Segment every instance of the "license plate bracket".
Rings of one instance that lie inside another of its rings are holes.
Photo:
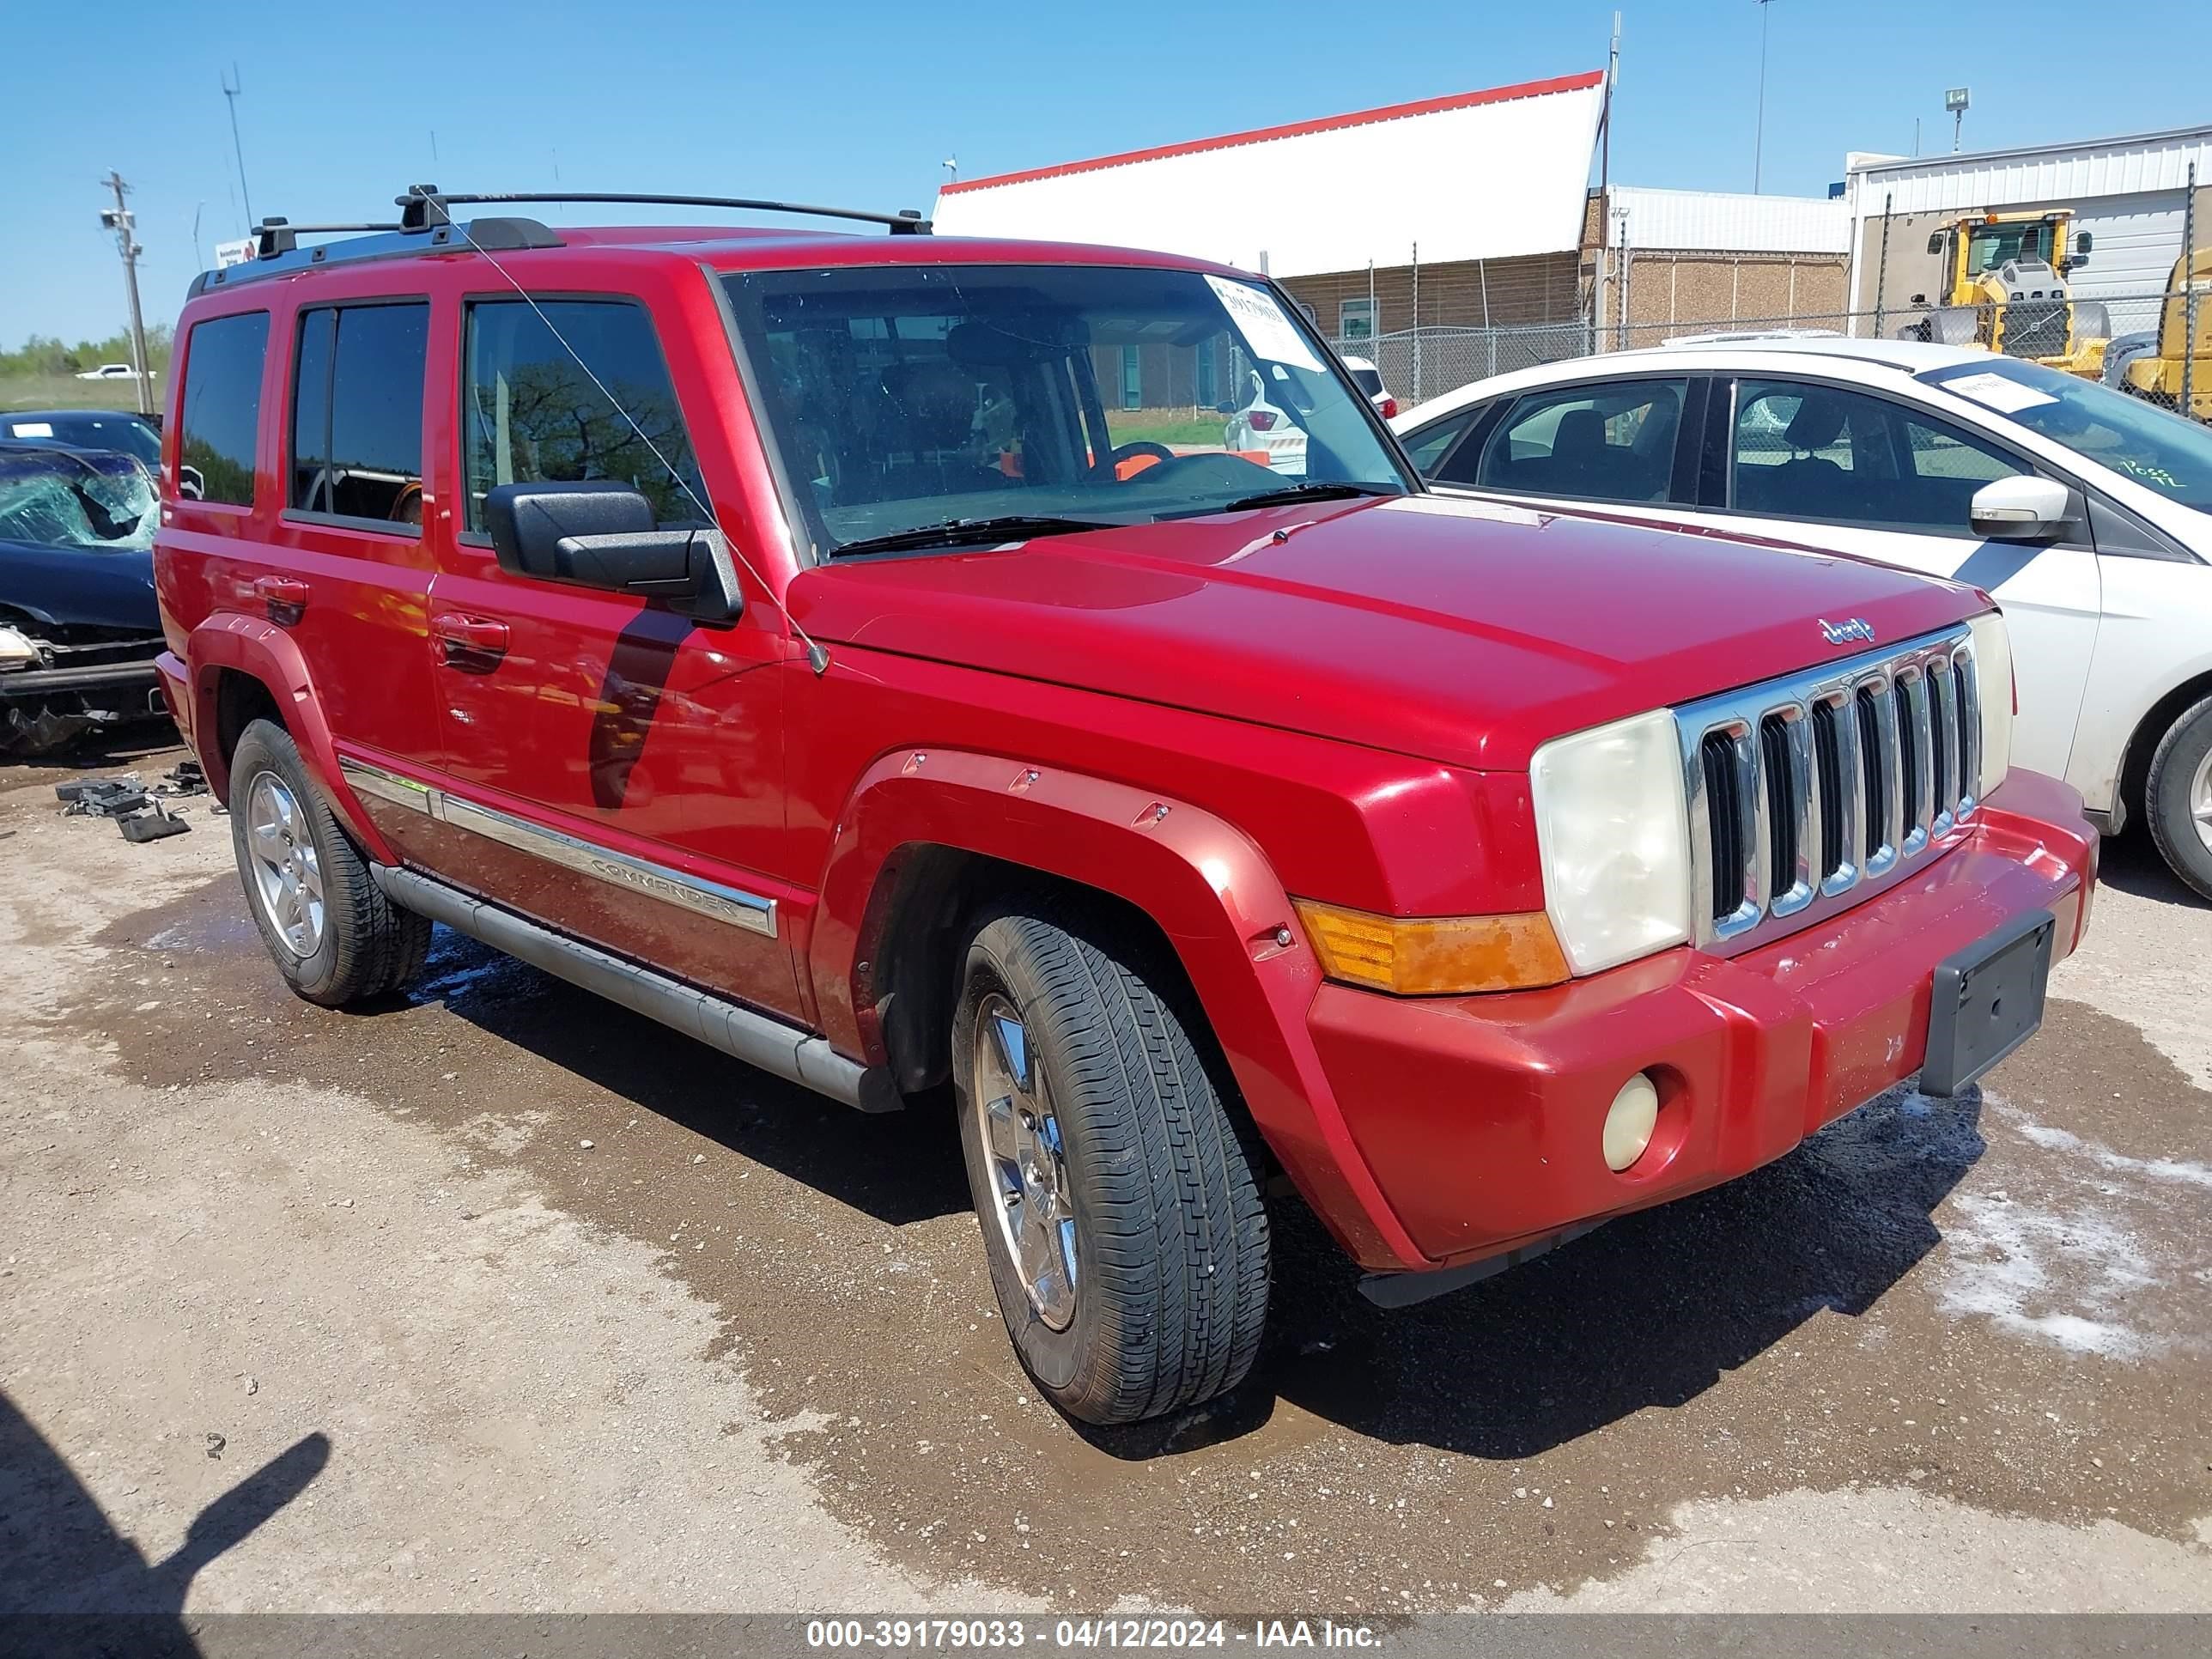
[[[1944,960],[1934,970],[1929,1031],[1920,1086],[1922,1093],[1940,1097],[1959,1094],[2024,1043],[2042,1024],[2057,923],[2051,912],[2042,910],[2026,914]]]

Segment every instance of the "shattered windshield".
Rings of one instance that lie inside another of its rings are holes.
[[[150,548],[156,524],[156,497],[150,476],[135,459],[123,454],[53,451],[0,451],[0,539],[49,546],[139,551]]]
[[[1401,494],[1419,486],[1403,472],[1368,403],[1299,319],[1263,283],[1185,270],[1085,265],[930,265],[738,272],[725,279],[785,475],[819,547],[830,553],[915,546],[917,535],[945,547],[1227,511],[1260,495]]]

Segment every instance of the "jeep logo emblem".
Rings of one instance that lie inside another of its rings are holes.
[[[1819,625],[1827,643],[1836,646],[1856,642],[1871,645],[1875,640],[1875,629],[1864,618],[1852,617],[1837,623],[1820,618]]]

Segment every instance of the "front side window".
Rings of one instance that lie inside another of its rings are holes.
[[[288,503],[295,510],[384,525],[417,526],[421,523],[422,404],[428,319],[427,302],[320,307],[300,313],[295,357]]]
[[[466,529],[483,531],[484,495],[497,485],[520,483],[611,481],[627,483],[647,497],[663,527],[702,523],[710,516],[691,445],[653,328],[644,307],[630,301],[548,300],[534,303],[520,300],[477,301],[468,306],[462,383]]]
[[[1024,534],[1219,513],[1251,496],[1300,485],[1330,495],[1399,494],[1413,487],[1378,434],[1370,406],[1330,367],[1310,331],[1265,286],[1189,270],[1073,265],[886,267],[736,272],[725,279],[781,468],[817,545],[828,552],[920,532],[956,537],[963,522],[1023,519]]]
[[[2212,428],[2099,384],[2030,362],[2001,357],[1990,357],[1923,374],[1917,379],[1979,404],[2005,418],[2180,505],[2212,513]]]
[[[1676,441],[1688,382],[1681,378],[1577,385],[1525,395],[1480,447],[1463,446],[1445,461],[1438,477],[1443,481],[1486,489],[1558,497],[1633,502],[1660,502],[1669,496]]]
[[[185,349],[185,378],[181,410],[177,494],[185,499],[246,506],[252,503],[259,401],[270,319],[265,311],[201,320],[190,330]]]
[[[1771,516],[1882,526],[1964,536],[1970,533],[1971,498],[1984,483],[2030,471],[2003,450],[1947,421],[1850,390],[1809,383],[1746,380],[1739,385],[1732,447],[1731,501],[1737,510]]]

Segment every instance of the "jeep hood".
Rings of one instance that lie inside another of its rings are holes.
[[[1985,607],[1971,590],[1848,557],[1694,530],[1637,526],[1431,495],[1287,507],[1048,538],[989,550],[854,557],[803,571],[788,589],[793,617],[823,643],[907,655],[1250,721],[1474,769],[1520,770],[1548,738],[1848,656],[1868,646],[1829,644],[1821,623],[1864,620],[1880,647],[1950,624]]]

